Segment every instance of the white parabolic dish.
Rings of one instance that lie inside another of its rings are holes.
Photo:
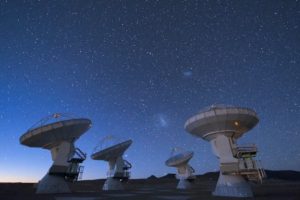
[[[210,108],[195,115],[187,120],[184,126],[185,130],[194,135],[202,138],[209,141],[214,138],[220,133],[227,136],[237,138],[241,137],[243,134],[251,129],[257,124],[259,120],[257,116],[256,112],[248,108],[235,107],[225,106],[211,106]]]
[[[132,140],[129,140],[122,142],[104,149],[97,152],[91,155],[91,158],[95,160],[100,160],[109,161],[114,158],[117,158],[123,155],[123,154],[129,147],[132,143]]]
[[[39,147],[47,149],[50,149],[58,145],[62,141],[66,141],[71,142],[77,139],[91,127],[91,122],[89,119],[81,118],[79,119],[72,119],[60,121],[53,123],[48,124],[29,130],[20,137],[20,143],[27,146],[32,147]]]
[[[175,155],[169,158],[165,163],[167,166],[173,167],[176,167],[182,165],[187,164],[191,158],[192,158],[194,153],[191,151],[185,151],[187,152],[183,152]]]

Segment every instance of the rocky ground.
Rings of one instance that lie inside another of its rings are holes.
[[[175,189],[177,182],[173,175],[168,175],[164,177],[158,178],[152,176],[148,179],[132,180],[125,184],[125,191],[102,191],[101,188],[105,180],[78,181],[71,186],[73,192],[70,194],[62,194],[40,195],[35,194],[34,184],[30,183],[0,183],[0,199],[3,200],[60,200],[91,200],[114,199],[129,199],[133,200],[138,199],[147,200],[145,199],[188,200],[201,199],[205,200],[216,199],[224,200],[233,198],[216,197],[212,196],[211,193],[215,186],[217,178],[217,173],[210,173],[197,177],[192,189],[183,191]],[[294,178],[297,175],[293,175],[289,178],[286,178],[286,176],[279,178],[270,177],[261,184],[251,184],[255,197],[253,198],[241,198],[244,199],[250,199],[265,200],[269,199],[280,200],[300,200],[300,180]]]

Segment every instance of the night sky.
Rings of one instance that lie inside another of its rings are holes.
[[[265,168],[277,170],[281,169],[300,170],[300,88],[300,4],[299,0],[233,1],[133,1],[89,1],[85,0],[63,1],[38,1],[0,0],[0,181],[38,181],[48,170],[52,162],[49,151],[20,145],[18,138],[40,119],[55,112],[68,113],[91,119],[94,124],[75,144],[90,156],[97,143],[105,136],[111,134],[124,139],[132,139],[133,143],[126,153],[126,159],[133,163],[132,178],[147,177],[151,175],[162,176],[168,173],[174,173],[176,169],[165,166],[164,162],[168,158],[173,147],[178,147],[195,152],[191,164],[198,174],[219,170],[218,162],[211,150],[210,144],[187,133],[183,127],[186,120],[203,108],[215,104],[237,105],[254,109],[260,118],[259,124],[242,138],[239,143],[256,143],[259,149],[259,158]],[[85,168],[83,179],[106,178],[107,163],[89,159],[84,162]]]

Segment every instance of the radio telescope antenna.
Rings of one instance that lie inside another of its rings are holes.
[[[176,147],[172,149],[170,158],[165,162],[166,165],[170,167],[176,167],[177,169],[177,174],[176,176],[179,181],[177,187],[177,189],[186,189],[191,188],[191,182],[194,181],[195,177],[193,174],[195,172],[193,168],[188,164],[189,160],[192,158],[194,153],[191,151],[182,151],[183,150],[180,148]],[[181,152],[179,152],[177,151],[181,151]]]
[[[184,126],[186,131],[211,143],[213,152],[219,160],[220,164],[220,175],[213,195],[218,196],[247,197],[252,197],[253,193],[250,186],[246,180],[260,182],[266,175],[264,170],[260,166],[260,164],[255,158],[257,151],[256,145],[238,146],[236,141],[245,133],[255,127],[259,120],[257,114],[252,109],[231,106],[219,105],[214,105],[209,108],[203,110],[199,113],[187,120]]]
[[[66,193],[71,192],[67,182],[73,182],[78,180],[83,171],[83,166],[78,165],[86,159],[86,154],[82,152],[79,148],[76,148],[74,144],[77,139],[91,127],[91,122],[89,119],[81,118],[71,118],[59,113],[54,114],[46,117],[41,120],[32,127],[20,137],[20,143],[26,146],[46,149],[50,150],[53,162],[47,174],[39,181],[36,193]]]
[[[125,182],[129,179],[130,175],[129,169],[131,169],[132,165],[126,160],[123,159],[123,155],[124,153],[129,147],[132,143],[132,140],[128,140],[106,147],[103,146],[103,144],[107,141],[114,139],[114,137],[112,136],[106,136],[102,141],[102,147],[101,150],[97,150],[97,146],[96,148],[96,152],[91,155],[92,160],[102,160],[108,162],[109,166],[109,169],[107,173],[107,178],[102,189],[105,190],[124,190],[123,186],[121,182]]]

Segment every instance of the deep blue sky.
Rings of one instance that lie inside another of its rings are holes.
[[[94,147],[100,139],[109,134],[122,138],[131,138],[134,142],[127,152],[127,159],[133,164],[132,177],[146,177],[152,174],[159,176],[176,170],[163,165],[173,147],[177,146],[196,152],[190,164],[200,173],[217,170],[218,163],[211,150],[210,144],[187,133],[183,128],[185,121],[204,107],[217,103],[250,107],[258,112],[260,123],[241,139],[240,143],[257,143],[259,150],[259,156],[265,168],[300,170],[300,88],[300,2],[292,0],[268,1],[137,1],[10,1],[0,0],[0,181],[37,181],[46,173],[52,162],[49,151],[19,145],[19,137],[39,119],[54,112],[72,113],[77,116],[90,118],[94,126],[76,142],[77,146],[90,155]],[[94,161],[89,158],[85,163],[84,179],[105,178],[107,164],[100,161]]]

